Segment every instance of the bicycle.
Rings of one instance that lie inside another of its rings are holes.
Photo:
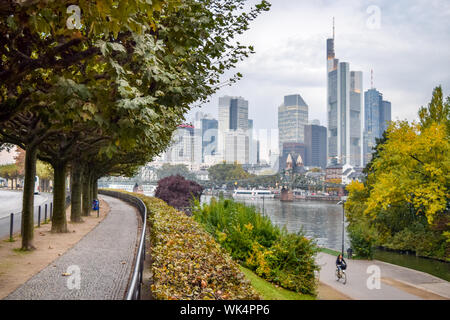
[[[347,280],[347,276],[345,270],[339,269],[341,268],[336,268],[335,275],[336,277],[336,281],[338,281],[342,280],[344,285],[346,284]]]

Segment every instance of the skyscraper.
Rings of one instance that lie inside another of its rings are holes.
[[[234,97],[226,96],[219,98],[219,120],[218,127],[219,131],[218,150],[223,160],[230,162],[235,162],[230,159],[237,159],[237,152],[241,153],[238,158],[240,163],[245,164],[249,163],[249,152],[248,129],[249,125],[248,112],[248,101],[241,97]]]
[[[218,147],[218,121],[215,119],[201,118],[202,144],[202,162],[206,161],[205,160],[205,156],[212,156],[216,155]]]
[[[278,114],[279,143],[279,150],[281,156],[283,153],[283,145],[286,143],[304,143],[304,128],[308,123],[308,106],[301,96],[300,94],[295,95],[284,96],[284,103],[279,107]]]
[[[173,134],[172,139],[172,143],[165,153],[163,157],[164,161],[172,163],[181,163],[189,165],[201,163],[201,138],[200,134],[192,125],[188,124],[184,124],[179,126]]]
[[[305,126],[305,140],[306,154],[305,165],[307,166],[320,167],[325,169],[327,165],[327,152],[326,154],[327,146],[327,128],[319,125],[312,124]]]
[[[384,131],[386,131],[391,120],[391,103],[383,100],[383,94],[374,88],[371,88],[365,92],[365,115],[364,138],[364,165],[366,165],[371,159],[373,151],[376,145],[376,140],[382,137]]]
[[[391,102],[383,100],[381,105],[379,118],[380,122],[380,135],[381,137],[386,130],[387,130],[392,119],[391,116]]]
[[[334,25],[333,28],[333,39],[327,39],[327,108],[328,130],[328,139],[327,150],[328,164],[331,164],[334,158],[341,164],[349,164],[355,166],[361,166],[363,154],[362,146],[363,134],[362,130],[363,112],[363,93],[362,71],[350,71],[350,65],[346,62],[340,62],[335,58],[334,41]]]

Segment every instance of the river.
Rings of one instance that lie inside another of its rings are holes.
[[[307,238],[313,238],[319,246],[328,248],[340,251],[342,246],[342,216],[343,218],[342,206],[332,202],[309,201],[282,202],[277,199],[247,199],[238,201],[259,209],[260,213],[268,216],[274,224],[282,227],[285,226],[288,231],[292,233],[296,233],[302,230]],[[349,246],[349,242],[347,234],[345,232],[345,251]],[[202,202],[209,202],[211,196],[204,196]]]

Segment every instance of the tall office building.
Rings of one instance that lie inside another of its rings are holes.
[[[333,39],[327,39],[327,112],[328,126],[327,163],[330,164],[335,160],[341,164],[349,164],[353,166],[361,166],[363,161],[363,151],[362,147],[363,133],[363,123],[364,111],[362,107],[363,103],[363,93],[362,71],[350,71],[350,65],[346,62],[339,62],[335,55],[334,44],[334,25],[333,27]]]
[[[248,130],[249,126],[248,111],[248,101],[241,97],[234,97],[227,96],[219,98],[219,110],[218,133],[219,137],[218,142],[218,151],[224,161],[231,162],[238,158],[240,163],[244,164],[248,164],[249,160],[249,151]],[[239,155],[239,157],[235,154],[236,151],[244,153]]]
[[[205,162],[205,156],[214,156],[217,154],[218,144],[218,122],[216,119],[208,118],[204,118],[200,120],[201,125],[202,139],[202,162]]]
[[[384,131],[386,131],[391,120],[391,103],[383,100],[383,94],[374,88],[371,88],[365,92],[365,114],[364,137],[364,167],[371,160],[376,144],[376,140],[382,137]]]
[[[327,165],[327,129],[326,127],[314,124],[305,126],[305,144],[306,152],[305,165],[312,167],[320,167],[325,169]]]
[[[381,136],[388,129],[389,125],[392,120],[391,109],[392,109],[391,102],[383,100],[381,106],[379,120],[380,118],[380,130]]]
[[[250,164],[249,153],[250,146],[249,143],[249,137],[246,132],[238,131],[230,131],[225,134],[225,151],[224,162],[228,163]]]
[[[308,122],[308,106],[301,96],[300,94],[295,95],[284,96],[284,103],[279,107],[278,114],[279,143],[279,151],[282,156],[283,153],[283,145],[286,143],[304,143],[304,129]]]
[[[189,165],[196,164],[200,164],[202,160],[201,155],[201,149],[202,147],[200,130],[196,130],[192,125],[188,124],[184,124],[179,126],[173,134],[172,143],[163,156],[163,160],[172,163],[180,163]]]

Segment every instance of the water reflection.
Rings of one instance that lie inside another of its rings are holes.
[[[331,202],[308,201],[282,202],[276,199],[248,199],[238,201],[253,206],[255,206],[263,214],[267,215],[273,223],[279,226],[285,226],[289,232],[296,233],[302,229],[307,237],[314,238],[319,246],[341,251],[342,241],[342,206]],[[345,250],[349,247],[348,237],[345,234]],[[211,197],[204,195],[203,202],[209,202]]]

